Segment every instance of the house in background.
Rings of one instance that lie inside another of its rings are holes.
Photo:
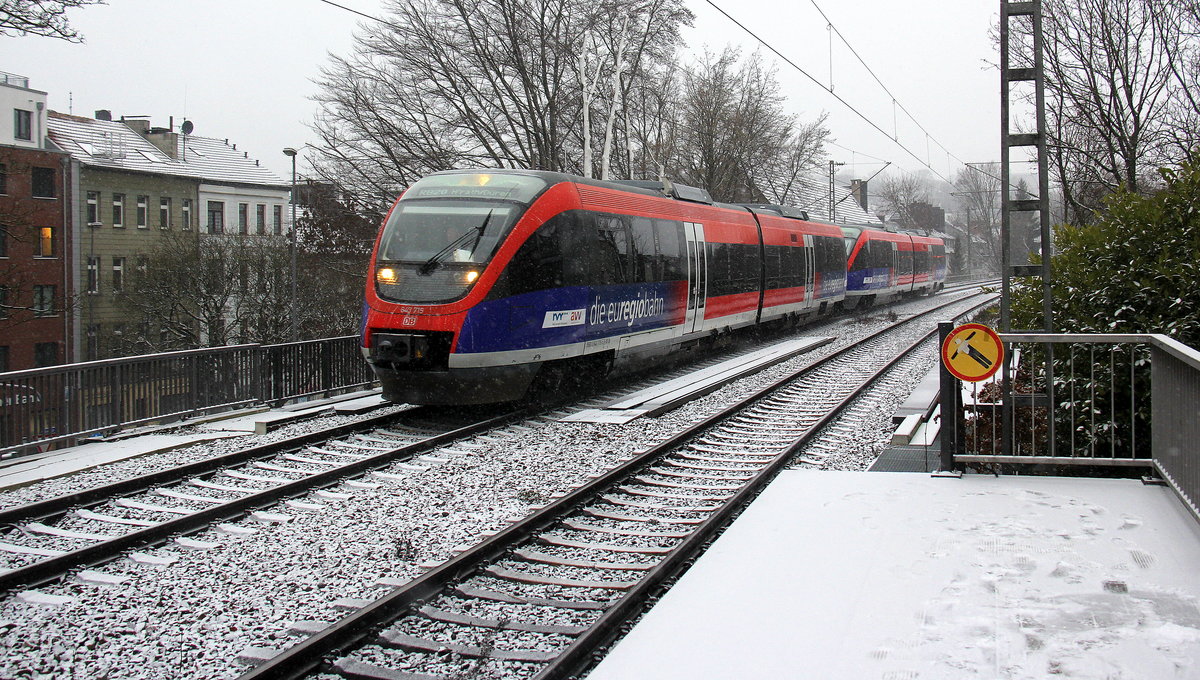
[[[68,156],[54,148],[47,138],[47,93],[30,88],[28,78],[0,72],[0,372],[37,368],[76,360],[71,339],[74,333],[72,310],[74,295],[71,205],[72,201]]]
[[[132,269],[169,234],[187,234],[197,238],[218,234],[237,235],[284,234],[291,225],[284,223],[291,185],[226,140],[195,136],[175,130],[173,122],[167,128],[153,127],[144,117],[113,120],[109,111],[97,111],[94,118],[50,112],[48,118],[50,139],[70,156],[78,187],[72,216],[78,225],[79,328],[81,361],[128,354],[130,325],[147,323],[142,319],[132,319],[118,301]]]

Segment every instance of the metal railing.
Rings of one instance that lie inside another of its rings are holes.
[[[974,384],[963,391],[957,442],[950,444],[955,463],[1110,466],[1140,466],[1155,469],[1171,484],[1200,520],[1200,352],[1159,334],[1048,334],[1002,333],[1006,354],[1003,371],[992,381]],[[1007,403],[1003,400],[1005,376],[1013,397]]]
[[[285,401],[371,385],[375,376],[360,354],[358,335],[273,345],[251,344],[173,352],[0,373],[0,457],[28,453],[57,444],[70,443],[81,437],[114,432],[122,427],[179,418],[255,404],[279,405]]]

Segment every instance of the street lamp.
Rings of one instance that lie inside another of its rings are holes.
[[[291,190],[289,196],[289,201],[291,218],[290,237],[290,322],[291,340],[294,342],[298,341],[297,291],[297,251],[295,195],[296,191],[296,162],[297,150],[291,147],[283,148],[283,153],[292,160]]]

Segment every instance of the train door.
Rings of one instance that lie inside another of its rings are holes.
[[[804,235],[805,246],[803,250],[805,266],[805,281],[806,299],[812,300],[812,306],[816,306],[817,302],[817,297],[816,282],[817,278],[816,271],[816,263],[814,243],[814,237],[811,235]]]
[[[889,272],[888,292],[894,292],[899,289],[901,273],[900,266],[900,254],[896,242],[887,242],[891,254]]]
[[[705,241],[703,224],[685,222],[684,225],[688,256],[688,299],[683,332],[688,333],[700,330],[703,325],[707,294],[707,277]]]

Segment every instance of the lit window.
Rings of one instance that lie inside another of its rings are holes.
[[[38,239],[35,257],[48,258],[55,257],[55,250],[54,227],[42,227],[38,229]]]

